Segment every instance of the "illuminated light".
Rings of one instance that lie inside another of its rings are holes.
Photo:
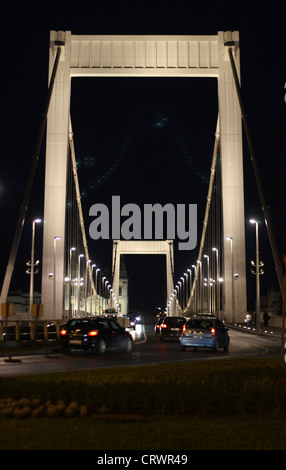
[[[211,335],[214,336],[215,334],[215,328],[211,328]]]
[[[167,328],[167,325],[163,323],[161,324],[161,328]]]
[[[61,336],[62,335],[63,336],[67,334],[67,330],[63,329],[60,331]]]
[[[88,336],[92,336],[93,337],[98,335],[98,330],[91,330],[88,334]]]

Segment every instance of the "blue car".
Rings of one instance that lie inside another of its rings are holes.
[[[192,318],[184,325],[181,337],[180,338],[180,346],[182,351],[185,351],[187,347],[200,348],[210,348],[214,351],[218,351],[218,348],[222,348],[226,351],[228,351],[230,339],[227,332],[228,330],[219,319],[214,318],[212,315],[208,317],[200,318]]]

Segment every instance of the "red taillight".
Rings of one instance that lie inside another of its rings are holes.
[[[94,336],[98,335],[98,330],[91,330],[88,334],[88,336]]]
[[[211,328],[211,335],[214,336],[215,336],[215,328]]]
[[[161,328],[167,328],[167,325],[163,323],[161,324]]]
[[[182,332],[185,333],[186,329],[186,325],[183,325]]]
[[[67,330],[63,329],[60,331],[61,336],[62,335],[63,336],[67,334]]]

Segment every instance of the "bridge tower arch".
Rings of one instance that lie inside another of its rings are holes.
[[[224,255],[223,261],[224,279],[224,299],[225,320],[231,322],[244,320],[247,305],[246,297],[245,234],[243,164],[242,141],[242,122],[240,108],[235,88],[228,51],[231,46],[239,78],[240,76],[240,58],[239,35],[237,31],[219,32],[215,35],[191,36],[156,36],[74,35],[69,31],[50,31],[50,74],[52,69],[58,46],[62,49],[55,85],[47,120],[46,157],[42,286],[42,301],[44,305],[44,317],[49,318],[61,318],[63,309],[64,273],[64,255],[66,196],[66,181],[69,138],[69,121],[71,86],[71,77],[214,77],[218,82],[218,93],[222,174],[223,225]],[[57,260],[54,274],[54,258]]]

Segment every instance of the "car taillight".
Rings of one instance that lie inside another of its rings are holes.
[[[186,329],[186,325],[183,325],[182,332],[185,333]]]
[[[67,330],[63,329],[60,331],[61,336],[62,335],[63,336],[67,334]]]
[[[161,328],[167,328],[167,325],[163,323],[161,324]]]
[[[211,335],[214,336],[215,336],[215,328],[211,328]]]
[[[98,330],[91,330],[88,334],[88,336],[96,336],[98,334]]]

